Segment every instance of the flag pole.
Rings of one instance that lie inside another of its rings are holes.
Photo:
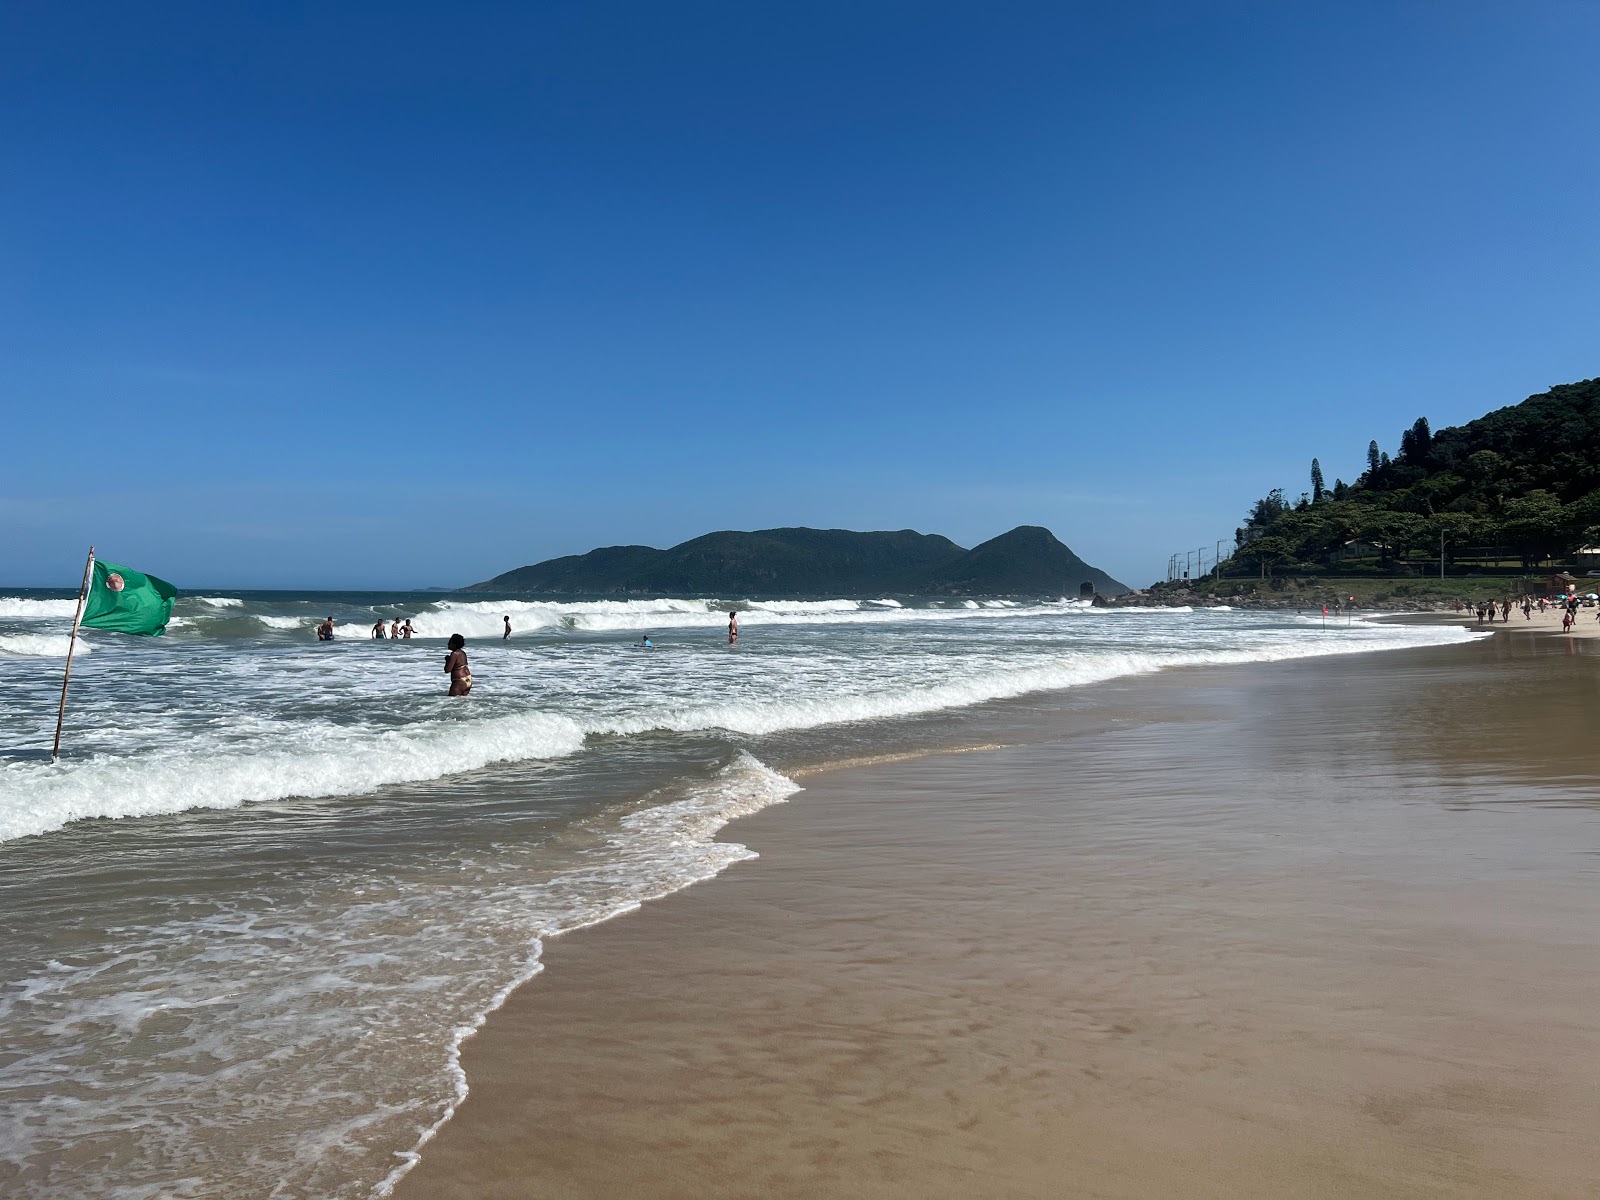
[[[58,760],[66,701],[76,637],[84,608],[94,562],[94,547],[90,546],[72,628],[65,668],[59,709],[52,752],[52,760]]]

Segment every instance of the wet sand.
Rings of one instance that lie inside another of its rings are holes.
[[[546,945],[546,972],[513,996],[463,1052],[472,1095],[395,1193],[402,1198],[601,1197],[1589,1197],[1600,1195],[1600,1088],[1600,790],[1592,773],[1600,721],[1600,642],[1498,637],[1463,647],[1166,674],[1101,686],[1096,719],[1064,713],[1052,743],[920,759],[808,776],[805,793],[726,830],[762,857],[629,916]]]

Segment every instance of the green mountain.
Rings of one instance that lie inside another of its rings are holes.
[[[1045,528],[1024,525],[968,551],[945,537],[907,530],[872,532],[794,528],[709,533],[665,550],[642,546],[607,547],[522,567],[466,589],[501,592],[592,594],[625,593],[730,596],[913,594],[990,595],[1077,595],[1086,581],[1106,595],[1127,592],[1125,585],[1083,562]]]
[[[1442,542],[1447,557],[1464,567],[1527,571],[1549,561],[1562,561],[1600,540],[1600,378],[1559,386],[1465,424],[1433,432],[1424,417],[1403,432],[1394,457],[1369,443],[1366,470],[1352,485],[1339,480],[1326,490],[1318,461],[1312,460],[1312,491],[1289,503],[1280,488],[1257,502],[1240,530],[1234,563],[1250,571],[1349,569],[1349,563],[1367,561],[1373,570],[1405,568],[1408,560],[1437,562]]]

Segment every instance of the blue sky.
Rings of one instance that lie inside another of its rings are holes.
[[[0,21],[0,402],[7,439],[0,485],[0,584],[75,585],[85,545],[188,586],[449,586],[603,543],[669,544],[711,529],[798,525],[922,529],[970,545],[1020,523],[1046,524],[1084,557],[1134,585],[1162,576],[1169,552],[1225,537],[1267,488],[1302,490],[1313,454],[1331,479],[1357,475],[1370,437],[1391,448],[1418,414],[1440,427],[1597,372],[1597,107],[1592,80],[1600,7],[1590,3],[868,3],[7,5]]]

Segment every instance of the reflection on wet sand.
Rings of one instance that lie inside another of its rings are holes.
[[[549,946],[546,975],[519,993],[466,1050],[472,1097],[398,1191],[402,1197],[683,1197],[1581,1197],[1595,1194],[1600,1100],[1592,1079],[1600,1044],[1600,797],[1590,757],[1600,725],[1594,655],[1553,640],[1504,638],[1465,647],[1162,675],[1097,688],[1097,710],[1059,710],[1052,743],[854,768],[807,779],[808,792],[729,829],[763,857],[631,916]],[[996,715],[993,741],[1036,740],[1050,722],[1041,708]]]

